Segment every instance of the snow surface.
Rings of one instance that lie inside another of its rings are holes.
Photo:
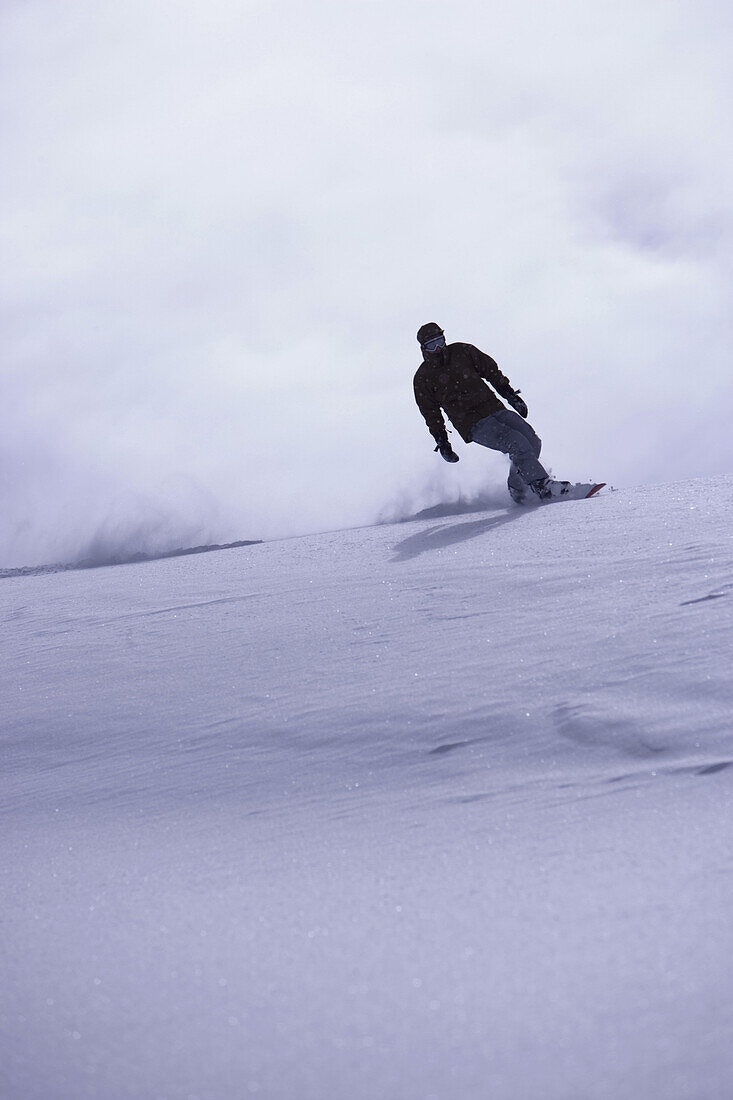
[[[1,580],[3,697],[1,1046],[3,1095],[14,1100],[85,1098],[356,1098],[722,1099],[731,1095],[733,689],[731,671],[733,477],[601,494],[591,501],[431,518],[97,570],[9,576]]]

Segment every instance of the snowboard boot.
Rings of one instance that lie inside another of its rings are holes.
[[[531,482],[531,488],[536,495],[543,501],[547,501],[560,499],[568,494],[571,488],[571,483],[567,481],[556,481],[549,477]]]

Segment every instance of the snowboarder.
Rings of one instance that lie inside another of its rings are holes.
[[[590,484],[581,486],[552,479],[539,460],[541,441],[527,420],[528,406],[500,370],[494,359],[474,346],[466,343],[446,343],[443,330],[435,322],[422,325],[417,334],[424,358],[414,377],[414,390],[416,402],[437,445],[435,449],[447,462],[458,462],[460,457],[451,449],[442,409],[466,443],[475,442],[508,455],[511,462],[508,484],[509,493],[516,503],[547,501],[591,495],[603,486]],[[506,408],[496,395],[497,393],[512,406],[512,410]]]

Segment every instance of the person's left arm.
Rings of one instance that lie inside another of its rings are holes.
[[[512,387],[510,381],[501,371],[493,358],[476,347],[469,345],[470,353],[475,367],[480,376],[490,383],[497,393],[510,403],[521,416],[526,417],[528,412],[526,404]]]

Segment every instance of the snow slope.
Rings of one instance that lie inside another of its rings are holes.
[[[0,1010],[3,1095],[13,1100],[291,1098],[490,1098],[724,1100],[731,1084],[733,693],[731,674],[733,477],[622,491],[532,510],[515,507],[313,536],[108,569],[5,577],[0,583],[2,614],[2,974]]]

